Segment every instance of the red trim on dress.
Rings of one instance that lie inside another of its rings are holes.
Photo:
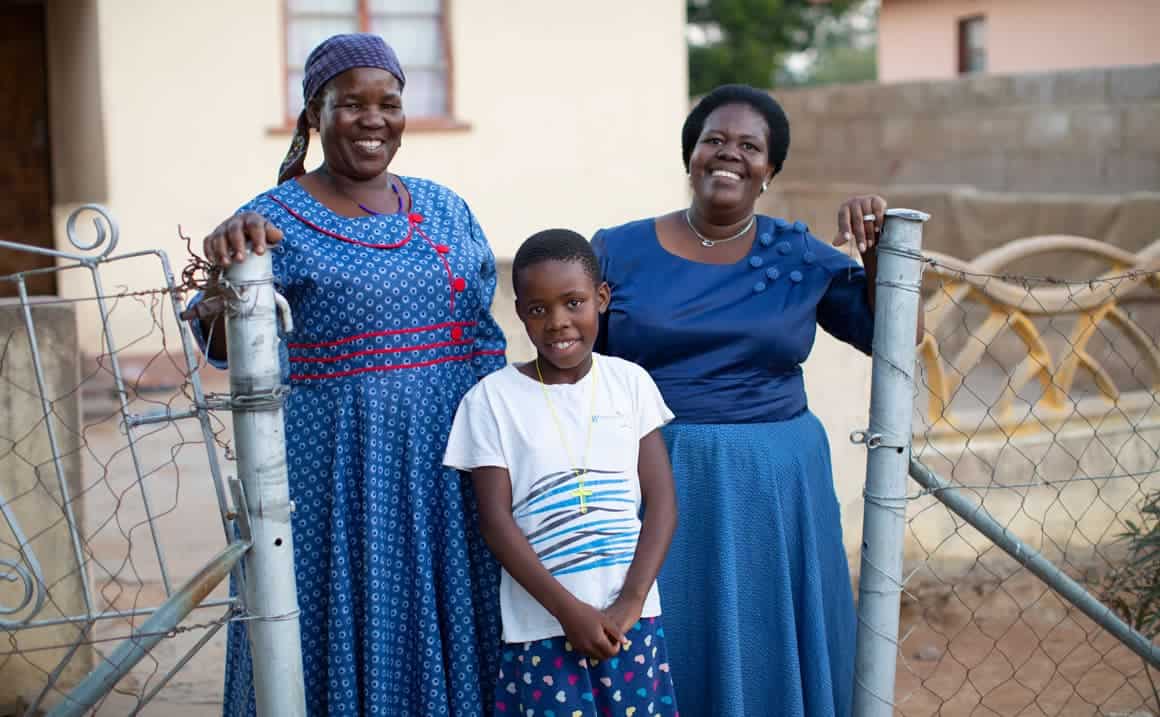
[[[451,321],[437,324],[405,328],[376,331],[328,341],[313,343],[288,343],[287,347],[291,349],[308,349],[327,348],[364,339],[382,336],[415,333],[452,327],[472,327],[476,325],[476,321]]]
[[[294,218],[316,231],[330,237],[349,243],[369,248],[380,249],[394,249],[403,247],[411,241],[416,231],[432,249],[446,270],[449,284],[449,309],[452,316],[455,311],[455,294],[466,289],[466,281],[461,277],[455,277],[449,261],[446,256],[451,250],[450,246],[434,242],[419,226],[424,220],[423,214],[412,212],[407,214],[408,229],[407,235],[398,243],[378,244],[356,240],[326,229],[314,223],[268,192],[267,197],[286,211]]]
[[[321,374],[291,374],[290,379],[298,381],[338,378],[371,372],[389,371],[412,368],[420,368],[448,362],[469,360],[481,355],[501,355],[505,352],[499,350],[482,350],[455,356],[449,356],[418,362],[365,367],[336,372]]]
[[[378,244],[356,240],[326,229],[310,221],[283,202],[270,194],[265,195],[281,207],[297,220],[318,232],[341,241],[365,247],[379,249],[393,249],[405,246],[412,238],[414,230],[423,219],[422,214],[412,213],[407,215],[408,225],[407,235],[400,242],[387,244]]]
[[[375,349],[368,349],[336,356],[315,358],[307,357],[290,357],[289,361],[299,363],[317,362],[322,363],[331,363],[363,356],[418,351],[462,345],[468,345],[474,343],[474,339],[445,341],[412,346]]]
[[[443,265],[446,271],[450,288],[450,312],[454,316],[455,304],[455,295],[458,290],[453,272],[450,263],[446,257],[446,253],[450,252],[450,248],[445,245],[438,245],[427,236],[423,230],[414,224],[414,229],[418,231],[419,235],[430,245]],[[446,248],[446,252],[439,249]]]

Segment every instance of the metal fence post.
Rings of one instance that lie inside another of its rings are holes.
[[[243,534],[248,532],[253,546],[244,559],[244,603],[249,614],[247,624],[252,654],[257,713],[262,717],[300,717],[306,716],[291,521],[293,506],[289,496],[282,401],[286,390],[281,381],[277,325],[279,308],[285,308],[284,300],[274,292],[271,254],[250,254],[245,262],[232,264],[225,273],[232,292],[226,319],[232,409],[238,469],[244,499],[238,509]],[[282,316],[289,323],[288,308]]]
[[[868,430],[854,434],[853,438],[868,445],[867,476],[864,494],[865,512],[860,572],[853,714],[857,717],[890,717],[893,711],[898,635],[907,485],[913,411],[916,321],[921,302],[922,228],[929,215],[909,209],[889,209],[878,250],[871,398]]]

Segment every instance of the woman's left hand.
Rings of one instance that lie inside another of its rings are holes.
[[[854,242],[860,254],[864,255],[875,246],[882,230],[887,203],[885,199],[877,195],[864,195],[851,198],[842,204],[838,211],[838,233],[831,245],[837,247],[843,246],[849,242]]]

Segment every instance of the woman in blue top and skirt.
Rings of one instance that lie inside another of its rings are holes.
[[[886,203],[878,197],[853,198],[840,209],[838,246],[851,241],[863,254],[864,266],[811,235],[804,224],[755,214],[755,202],[785,162],[789,140],[789,124],[779,104],[764,92],[737,85],[717,88],[693,108],[682,131],[683,156],[693,194],[689,208],[599,231],[592,240],[613,293],[600,351],[636,362],[648,370],[678,418],[663,430],[671,456],[682,520],[659,580],[665,604],[673,678],[679,688],[685,717],[848,716],[852,699],[856,620],[826,434],[808,407],[801,366],[810,352],[817,326],[869,355],[873,333],[874,245]]]

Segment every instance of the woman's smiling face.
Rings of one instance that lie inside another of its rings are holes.
[[[769,129],[762,115],[745,103],[730,103],[717,108],[705,120],[704,125],[690,156],[689,167],[692,189],[698,201],[705,205],[726,209],[747,205],[752,207],[762,191],[762,184],[772,178],[774,170],[769,161]]]
[[[330,172],[357,180],[369,180],[385,172],[400,146],[406,123],[399,80],[391,73],[378,68],[359,67],[342,73],[329,82],[309,109],[311,123],[318,127],[326,164]]]

